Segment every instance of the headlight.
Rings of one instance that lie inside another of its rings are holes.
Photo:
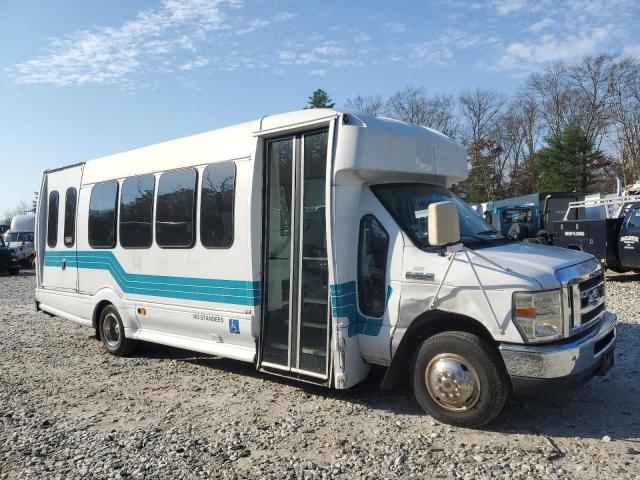
[[[560,290],[551,290],[553,291],[533,292],[517,292],[514,294],[513,319],[516,326],[527,342],[533,343],[556,340],[563,337],[563,320],[561,296]]]

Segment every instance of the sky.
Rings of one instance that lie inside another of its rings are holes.
[[[207,0],[0,0],[0,212],[33,198],[43,170],[90,159],[302,107],[313,90],[323,87],[339,106],[355,95],[380,94],[387,97],[407,85],[425,86],[432,93],[457,94],[464,89],[489,88],[508,93],[516,92],[528,75],[555,61],[574,61],[583,56],[603,52],[640,56],[640,3],[636,0],[537,1],[513,0],[466,1],[462,0],[407,1]]]

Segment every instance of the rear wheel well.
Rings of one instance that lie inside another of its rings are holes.
[[[99,322],[101,314],[105,307],[113,304],[106,300],[101,300],[96,306],[93,313],[92,320],[92,324],[95,330],[97,340],[101,339],[99,327]]]
[[[583,251],[583,250],[579,245],[571,244],[573,245],[569,245],[565,248],[577,251]]]
[[[468,316],[435,310],[424,313],[414,320],[404,334],[381,384],[381,390],[388,390],[396,387],[403,375],[410,371],[409,365],[414,353],[420,346],[424,340],[430,336],[447,331],[461,331],[473,334],[485,340],[491,345],[495,347],[495,341],[487,329],[478,321]]]

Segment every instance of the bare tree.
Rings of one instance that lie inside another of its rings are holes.
[[[618,83],[618,78],[622,65],[612,56],[608,54],[601,54],[595,57],[586,56],[579,62],[569,67],[567,71],[570,85],[572,92],[576,97],[578,108],[576,114],[576,119],[583,129],[588,140],[599,146],[604,135],[612,120],[612,105],[614,98],[614,85]]]
[[[449,136],[455,136],[458,129],[458,124],[455,112],[455,102],[452,96],[444,95],[429,96],[427,90],[422,87],[408,86],[389,98],[386,104],[386,114],[394,118],[410,123],[433,128]]]
[[[547,67],[543,72],[532,75],[528,82],[527,88],[527,92],[533,99],[534,97],[545,123],[545,125],[552,135],[559,135],[563,129],[571,120],[573,108],[572,107],[572,97],[568,79],[567,68],[564,63],[556,63]]]
[[[640,64],[629,56],[618,61],[618,73],[612,87],[612,117],[615,127],[613,138],[613,143],[619,159],[619,171],[625,183],[630,183],[640,177]]]
[[[363,96],[359,95],[346,101],[346,106],[355,110],[375,116],[383,115],[384,101],[382,95],[376,94],[378,95],[367,95]]]
[[[472,91],[464,91],[459,98],[459,107],[464,131],[463,136],[463,140],[468,144],[473,144],[489,138],[491,132],[495,129],[496,123],[503,111],[506,101],[506,97],[500,93],[490,90],[476,89]]]
[[[14,216],[29,213],[32,211],[32,207],[25,201],[21,201],[18,205],[12,208],[4,210],[4,211],[0,217],[0,224],[10,225],[11,221]]]

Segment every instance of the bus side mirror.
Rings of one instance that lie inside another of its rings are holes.
[[[453,202],[445,201],[430,204],[428,208],[428,237],[430,246],[442,246],[459,242],[460,238],[460,233],[458,212]]]

